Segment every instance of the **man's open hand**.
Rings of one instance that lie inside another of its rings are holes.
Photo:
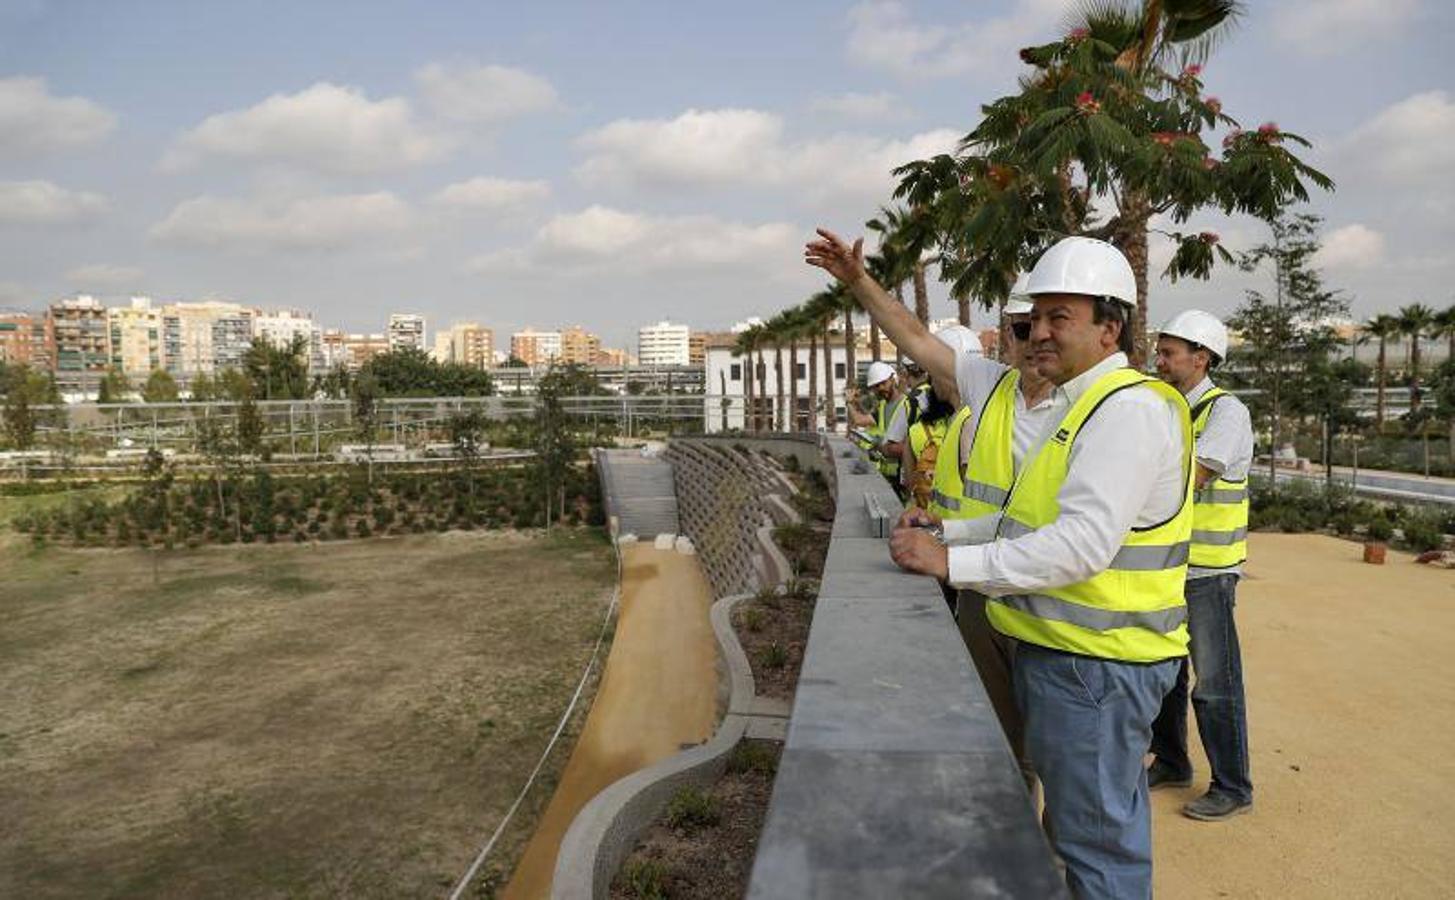
[[[898,566],[907,571],[930,575],[944,582],[948,577],[948,549],[929,532],[919,527],[896,528],[890,542],[891,557]]]
[[[824,269],[845,285],[850,285],[864,274],[863,238],[858,238],[851,247],[835,234],[823,228],[817,228],[818,239],[807,243],[805,247],[805,260],[808,264]]]

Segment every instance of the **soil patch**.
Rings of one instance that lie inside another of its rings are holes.
[[[314,545],[157,550],[37,550],[17,535],[0,540],[0,810],[15,827],[0,829],[0,897],[65,897],[439,897],[458,878],[510,804],[546,744],[590,655],[616,575],[610,545],[600,532],[561,528],[553,533],[429,535]],[[531,801],[501,839],[494,864],[510,866],[534,824]],[[544,797],[566,755],[548,764]]]
[[[751,666],[757,696],[791,700],[794,694],[812,620],[816,599],[816,586],[802,584],[796,593],[784,594],[765,592],[754,598],[738,603],[732,614],[732,623]]]
[[[734,749],[724,776],[708,789],[687,788],[675,795],[661,821],[649,829],[625,862],[610,890],[611,900],[657,900],[661,898],[743,898],[765,817],[782,745],[767,741],[743,741]]]

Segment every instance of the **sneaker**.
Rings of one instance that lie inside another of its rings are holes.
[[[1219,821],[1252,811],[1253,804],[1251,800],[1241,800],[1223,791],[1210,790],[1207,794],[1183,806],[1182,813],[1187,817],[1203,821]]]
[[[1147,770],[1148,785],[1150,790],[1156,790],[1162,788],[1186,788],[1192,786],[1192,773],[1183,774],[1178,772],[1172,767],[1156,759]]]

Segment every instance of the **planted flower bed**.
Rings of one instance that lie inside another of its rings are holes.
[[[17,517],[12,524],[36,542],[85,547],[164,546],[290,541],[298,543],[458,529],[540,527],[546,524],[546,500],[533,470],[528,467],[498,467],[444,472],[374,472],[371,478],[365,470],[297,476],[275,476],[263,470],[178,481],[167,475],[146,481],[121,501],[89,499]],[[570,469],[563,495],[555,497],[550,514],[553,525],[600,525],[603,520],[599,487],[593,467],[587,465]]]

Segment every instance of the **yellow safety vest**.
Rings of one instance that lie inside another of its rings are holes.
[[[1015,394],[1018,388],[1019,372],[1013,368],[1004,372],[989,396],[976,423],[964,478],[961,473],[959,444],[964,422],[972,410],[963,407],[952,421],[949,435],[938,456],[930,511],[944,518],[971,518],[999,512],[1007,499],[1014,477],[1012,447],[1015,410]]]
[[[879,442],[882,442],[883,437],[898,410],[908,400],[905,394],[891,409],[885,399],[879,399],[875,413],[875,425],[867,431]],[[877,465],[880,472],[893,483],[897,484],[900,467],[900,461],[898,457],[892,459],[882,455]]]
[[[1184,440],[1182,458],[1187,487],[1180,510],[1165,523],[1129,531],[1108,568],[1079,583],[1033,593],[992,597],[986,608],[991,625],[1006,635],[1042,646],[1088,656],[1134,662],[1151,662],[1186,655],[1188,642],[1184,588],[1192,523],[1192,429],[1185,398],[1174,388],[1126,367],[1101,376],[1067,411],[1050,436],[1023,467],[1012,488],[998,532],[1000,538],[1018,538],[1053,522],[1059,517],[1058,495],[1069,469],[1072,448],[1079,431],[1107,397],[1125,388],[1149,389],[1163,396],[1177,412]]]
[[[1189,562],[1193,566],[1204,568],[1234,568],[1246,560],[1247,534],[1249,519],[1248,483],[1246,478],[1236,481],[1220,477],[1211,479],[1194,495],[1193,516]],[[1228,392],[1214,386],[1199,401],[1191,412],[1194,439],[1200,437],[1208,423],[1214,402]]]

